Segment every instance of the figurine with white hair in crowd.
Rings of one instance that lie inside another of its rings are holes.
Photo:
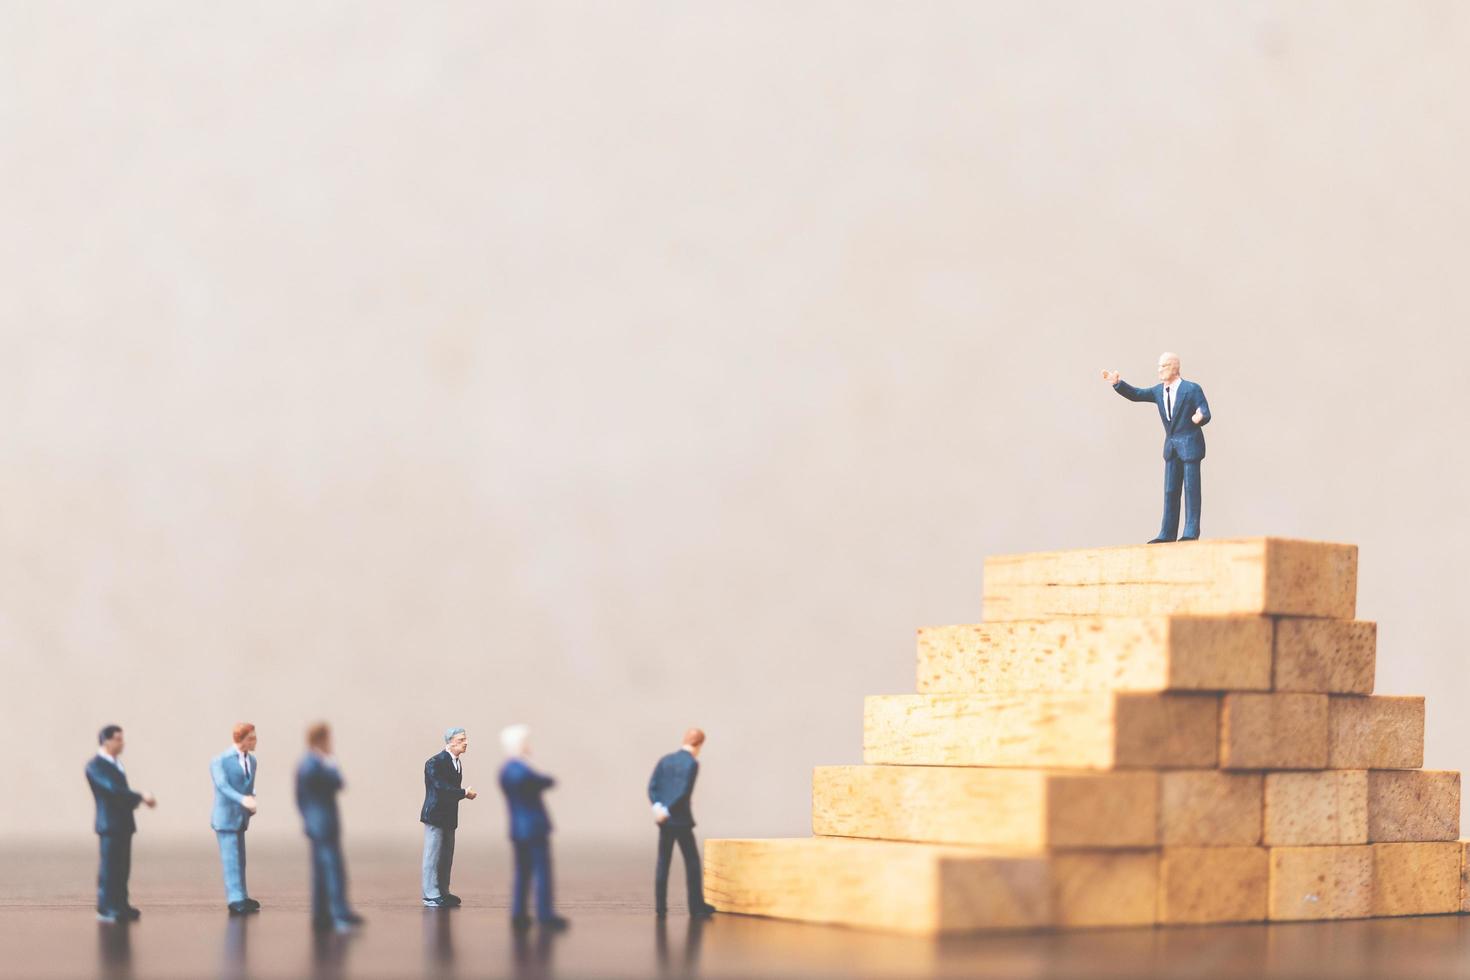
[[[543,929],[558,931],[566,928],[570,922],[554,912],[550,843],[551,823],[542,798],[543,793],[555,784],[554,779],[536,771],[528,764],[530,728],[517,723],[501,731],[501,744],[508,758],[500,773],[500,782],[509,810],[509,828],[514,850],[514,879],[511,915],[512,927],[519,931],[527,930],[533,922],[527,912],[528,893],[534,881],[537,920]]]

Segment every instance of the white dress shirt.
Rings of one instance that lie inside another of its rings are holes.
[[[457,773],[462,775],[462,771],[460,757],[450,751],[452,762]]]
[[[235,746],[235,750],[240,764],[247,780],[249,779],[251,772],[249,761],[248,753]]]
[[[1166,410],[1166,419],[1172,422],[1173,409],[1177,407],[1178,391],[1179,387],[1182,382],[1182,377],[1176,377],[1172,382],[1165,386],[1166,392],[1165,404]]]
[[[103,748],[99,748],[97,755],[115,766],[119,771],[125,773],[125,769],[119,758],[111,755]]]

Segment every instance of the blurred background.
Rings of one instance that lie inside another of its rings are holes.
[[[91,844],[91,801],[80,773],[103,722],[125,725],[129,778],[161,801],[139,819],[145,838],[209,843],[209,761],[240,719],[260,726],[260,809],[252,839],[299,835],[289,781],[310,720],[336,725],[348,839],[418,841],[422,767],[448,724],[468,727],[467,781],[488,792],[462,809],[462,840],[501,838],[497,730],[516,720],[533,725],[535,760],[562,781],[549,800],[563,840],[652,843],[644,786],[654,762],[694,723],[709,731],[695,807],[702,837],[808,833],[810,767],[860,759],[862,695],[913,690],[916,626],[978,620],[985,554],[1142,542],[1158,530],[1162,477],[1156,412],[1118,399],[1098,377],[1104,367],[1147,384],[1160,350],[1176,350],[1215,410],[1204,471],[1205,536],[1287,535],[1360,544],[1359,616],[1380,621],[1378,691],[1429,694],[1427,766],[1470,769],[1463,597],[1470,585],[1465,414],[1470,241],[1470,9],[1450,2],[844,3],[212,4],[8,4],[0,37],[0,765],[0,836]]]

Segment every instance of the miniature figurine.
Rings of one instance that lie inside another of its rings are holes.
[[[474,800],[477,794],[473,787],[461,788],[463,775],[461,757],[467,748],[467,735],[465,729],[453,726],[444,733],[445,748],[427,761],[424,767],[425,797],[420,818],[424,826],[424,847],[422,861],[422,898],[425,908],[451,908],[461,905],[461,899],[449,892],[449,886],[458,820],[458,805],[461,799]]]
[[[697,759],[705,739],[705,733],[696,727],[686,731],[680,750],[663,756],[658,762],[648,784],[648,795],[659,830],[655,884],[656,916],[661,919],[667,917],[667,890],[673,847],[678,843],[686,873],[689,914],[697,918],[708,918],[716,909],[704,901],[700,856],[693,832],[695,824],[691,809],[692,794],[699,767]]]
[[[1165,502],[1163,520],[1159,535],[1147,543],[1173,542],[1177,535],[1180,540],[1197,540],[1200,535],[1201,507],[1201,464],[1206,452],[1202,428],[1212,417],[1202,388],[1196,383],[1181,379],[1179,355],[1166,351],[1158,360],[1159,385],[1138,389],[1122,381],[1117,371],[1102,371],[1103,378],[1123,397],[1136,402],[1152,402],[1157,405],[1166,435],[1163,450],[1165,462]],[[1183,534],[1178,535],[1181,488],[1185,502],[1185,524]]]
[[[246,862],[245,835],[251,818],[258,810],[254,791],[257,767],[254,752],[258,737],[253,723],[239,723],[232,730],[233,746],[211,760],[210,770],[215,792],[211,821],[219,846],[229,914],[236,915],[255,913],[261,908],[260,903],[249,897],[246,882]]]
[[[524,725],[511,725],[501,732],[502,747],[509,758],[500,772],[500,784],[509,807],[510,837],[513,842],[515,863],[511,926],[520,931],[529,928],[531,920],[527,913],[527,894],[533,879],[535,884],[537,919],[543,928],[555,931],[565,929],[570,922],[554,913],[553,905],[551,856],[549,838],[552,827],[542,799],[543,792],[556,784],[553,778],[534,771],[524,759],[529,753],[529,728]]]
[[[310,844],[312,871],[312,926],[318,932],[333,929],[339,933],[347,932],[364,921],[349,906],[346,891],[346,873],[342,851],[337,794],[345,785],[332,753],[332,740],[329,726],[323,722],[309,727],[307,734],[308,749],[296,772],[296,800]]]
[[[132,837],[136,830],[134,811],[140,803],[150,808],[156,805],[156,799],[148,793],[131,790],[120,757],[125,745],[122,727],[108,724],[98,734],[99,751],[85,766],[86,777],[96,804],[95,831],[99,838],[100,855],[98,881],[97,919],[106,923],[137,921],[142,912],[129,904],[128,883],[130,874]]]

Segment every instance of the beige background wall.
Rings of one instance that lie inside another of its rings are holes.
[[[1161,348],[1177,348],[1215,407],[1205,471],[1206,535],[1284,534],[1361,543],[1361,615],[1381,620],[1380,691],[1429,694],[1428,764],[1470,769],[1465,673],[1467,316],[1470,312],[1470,11],[1458,3],[1227,3],[261,4],[6,4],[0,31],[0,380],[0,835],[85,839],[91,812],[80,771],[101,722],[126,725],[132,778],[163,801],[142,823],[150,838],[207,839],[208,759],[240,717],[262,726],[262,835],[298,833],[288,783],[304,723],[321,715],[338,724],[350,836],[415,836],[422,761],[450,722],[471,728],[470,777],[489,789],[501,724],[531,722],[563,837],[644,840],[650,832],[642,790],[652,763],[693,722],[711,731],[696,809],[707,835],[806,833],[810,766],[859,759],[862,694],[911,690],[914,626],[976,619],[984,554],[1145,540],[1158,526],[1161,433],[1152,409],[1122,403],[1096,376],[1105,365],[1145,381]],[[466,808],[467,834],[499,837],[502,804],[492,795]]]

